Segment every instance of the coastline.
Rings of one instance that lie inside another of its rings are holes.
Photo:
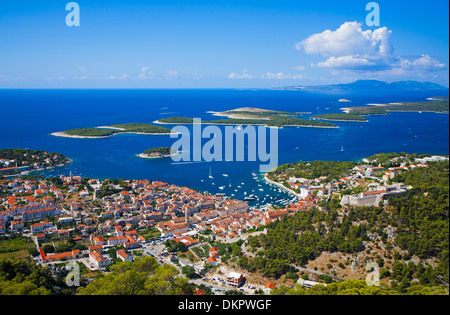
[[[99,139],[106,138],[121,134],[130,134],[151,135],[175,135],[180,133],[169,132],[171,133],[150,133],[134,132],[130,132],[124,131],[126,132],[120,132],[107,136],[85,136],[71,135],[67,134],[64,132],[56,132],[49,134],[52,136],[68,138],[87,139]],[[125,130],[123,129],[116,128],[114,129],[121,130]]]
[[[262,123],[260,124],[246,124],[226,123],[221,124],[215,123],[201,122],[201,124],[208,125],[214,125],[235,126],[246,125],[251,126],[249,125],[256,126],[264,126],[267,128],[272,128],[283,129],[283,127],[297,127],[316,128],[339,128],[339,126],[324,126],[304,125],[285,125],[280,127],[278,126],[270,126]],[[158,120],[152,122],[156,124],[171,125],[190,125],[194,123],[169,123],[161,122]]]
[[[49,134],[52,136],[68,138],[89,139],[96,139],[105,138],[113,136],[114,135],[106,136],[85,136],[71,135],[64,133],[66,132],[60,131],[62,132],[56,132]]]
[[[156,156],[151,156],[144,153],[138,154],[137,156],[141,158],[148,159],[158,159],[167,158],[171,158],[177,155],[181,154],[181,151],[179,151],[176,153],[168,155]]]
[[[288,188],[281,184],[277,182],[275,182],[269,179],[267,176],[268,173],[265,173],[264,176],[264,180],[269,183],[272,184],[273,184],[279,187],[288,193],[295,196],[296,197],[300,197],[300,195],[291,189]]]
[[[348,120],[341,119],[343,120],[335,119],[330,119],[320,118],[316,118],[314,119],[327,121],[340,122],[359,122],[366,123],[369,121],[367,120],[350,120],[346,119]]]
[[[34,172],[45,171],[47,171],[57,169],[57,168],[66,166],[72,163],[73,161],[72,159],[68,158],[68,162],[63,164],[59,164],[52,167],[43,168],[28,170],[21,173],[20,175],[25,175],[25,176],[30,174]],[[10,176],[17,176],[17,174],[13,175]]]

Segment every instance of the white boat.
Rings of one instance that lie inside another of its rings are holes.
[[[223,190],[225,187],[226,186],[220,186],[219,189]]]
[[[226,177],[230,176],[227,174],[222,174],[222,176]]]
[[[209,178],[213,179],[213,177],[211,173],[211,168],[210,166],[209,177]]]

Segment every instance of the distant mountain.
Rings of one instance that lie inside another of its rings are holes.
[[[381,90],[447,90],[449,89],[438,84],[430,82],[406,81],[400,81],[396,82],[388,83],[382,81],[374,80],[358,80],[354,82],[346,84],[322,85],[314,86],[292,86],[288,87],[276,88],[282,90],[294,90],[317,91],[317,92],[324,91],[343,91],[366,90],[374,90],[372,89]]]

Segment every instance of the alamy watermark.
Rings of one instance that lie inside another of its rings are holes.
[[[79,266],[77,262],[70,262],[66,264],[65,268],[71,271],[67,274],[65,281],[67,286],[69,287],[76,286],[80,286],[80,270]]]
[[[69,2],[66,6],[66,11],[70,11],[66,16],[66,17],[65,21],[67,26],[71,27],[76,26],[80,26],[80,8],[78,3],[74,2]]]
[[[209,125],[203,128],[200,118],[193,119],[192,132],[185,126],[177,126],[172,129],[171,138],[179,138],[171,147],[171,152],[182,152],[171,157],[174,162],[190,162],[194,161],[198,162],[203,161],[209,162],[214,161],[258,161],[261,163],[259,168],[261,172],[266,172],[278,166],[278,128],[268,128],[264,126],[257,126],[249,125],[245,127],[241,126],[232,126],[228,125],[224,127],[224,136],[221,128],[215,125]],[[206,143],[202,143],[204,139],[209,139]],[[269,136],[267,136],[267,130],[269,130]]]
[[[380,268],[378,264],[373,262],[369,262],[366,266],[366,270],[370,272],[369,273],[366,277],[366,285],[369,286],[380,286]]]
[[[367,26],[380,26],[380,7],[378,3],[376,2],[371,2],[366,5],[366,11],[371,11],[366,17],[366,22]]]

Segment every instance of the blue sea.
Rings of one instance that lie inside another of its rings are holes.
[[[254,205],[274,202],[288,196],[262,181],[260,173],[256,178],[250,173],[258,173],[260,162],[212,162],[176,163],[169,159],[140,159],[137,155],[152,147],[171,146],[176,140],[167,135],[149,135],[123,134],[101,139],[77,139],[54,137],[50,133],[75,128],[92,127],[134,122],[139,123],[149,123],[165,117],[180,116],[200,118],[204,120],[219,118],[206,112],[227,110],[243,107],[252,107],[293,112],[338,113],[342,107],[361,106],[370,103],[386,103],[408,101],[422,101],[429,97],[442,95],[443,91],[365,91],[322,94],[302,91],[248,90],[228,90],[0,90],[0,148],[27,148],[61,153],[74,160],[70,165],[43,173],[50,176],[68,175],[71,170],[76,175],[99,179],[114,178],[159,180],[212,193],[223,193],[242,200],[248,194],[256,194],[260,198]],[[358,160],[376,153],[385,152],[405,152],[412,153],[449,154],[449,114],[425,113],[392,113],[384,116],[368,116],[368,122],[334,122],[340,128],[332,129],[287,127],[278,130],[279,144],[279,164],[301,161],[324,160]],[[338,102],[340,98],[350,99],[351,103]],[[307,113],[301,118],[310,118]],[[214,178],[209,178],[209,170]]]

